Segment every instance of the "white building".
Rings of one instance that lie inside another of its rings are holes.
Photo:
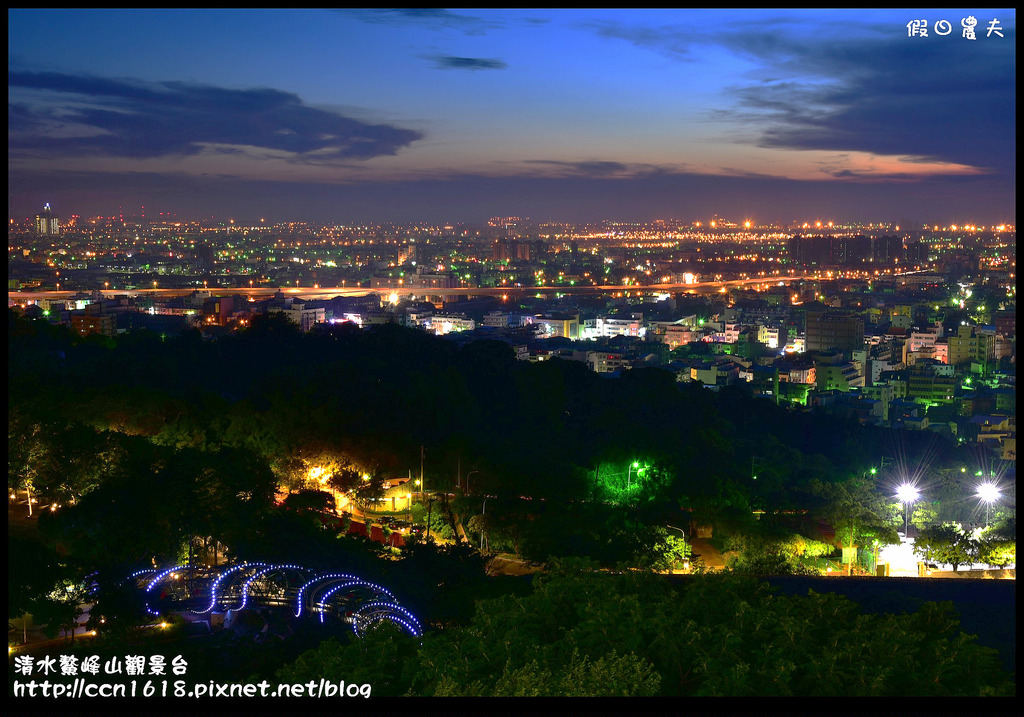
[[[494,311],[487,314],[483,319],[483,326],[499,328],[505,328],[509,326],[509,314],[505,312]]]
[[[308,332],[315,323],[324,323],[326,320],[326,310],[323,308],[311,308],[307,309],[304,304],[294,303],[289,307],[270,307],[267,312],[274,313],[283,313],[289,320],[298,325],[303,332]]]
[[[638,337],[643,338],[646,334],[646,327],[643,322],[643,313],[633,313],[629,318],[621,317],[597,317],[596,322],[597,337],[612,337],[619,336]]]
[[[587,363],[590,368],[597,373],[611,373],[621,368],[627,368],[631,365],[629,361],[623,354],[601,351],[591,351],[586,354]]]
[[[471,331],[475,329],[475,321],[462,314],[451,314],[443,313],[441,314],[435,314],[430,321],[430,328],[436,335],[443,335],[454,332],[463,331]]]

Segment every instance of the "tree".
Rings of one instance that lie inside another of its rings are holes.
[[[650,662],[634,654],[619,655],[614,649],[594,661],[588,656],[581,657],[578,650],[573,653],[567,665],[543,666],[535,659],[520,667],[513,667],[511,662],[506,664],[504,672],[491,689],[480,681],[462,686],[446,676],[442,677],[434,691],[434,696],[483,696],[506,697],[553,696],[562,697],[630,697],[651,696],[658,693],[661,678]]]
[[[963,634],[949,604],[925,603],[917,612],[888,615],[862,614],[856,603],[836,594],[781,595],[751,577],[727,573],[692,577],[676,590],[658,575],[643,571],[605,572],[586,559],[555,560],[547,573],[534,576],[532,593],[478,600],[471,620],[411,640],[386,627],[343,645],[325,643],[278,673],[281,678],[299,682],[322,678],[352,680],[383,681],[383,693],[428,696],[564,695],[583,696],[641,695],[822,696],[933,696],[1012,694],[1013,683],[999,665],[995,651],[975,644],[975,638]]]
[[[870,540],[875,544],[899,544],[899,538],[893,523],[892,504],[875,491],[873,483],[865,478],[854,477],[838,483],[827,483],[812,479],[809,490],[825,502],[816,512],[834,528],[837,543],[842,547],[851,548]]]
[[[962,525],[955,523],[947,523],[937,526],[931,526],[920,531],[914,545],[914,553],[929,561],[942,564],[951,564],[955,573],[959,565],[966,564],[970,565],[978,559],[980,546],[976,537],[963,529]]]
[[[333,472],[328,479],[327,485],[336,491],[343,494],[358,487],[361,479],[359,472],[350,467],[343,467]]]
[[[67,577],[59,580],[50,592],[33,600],[31,604],[31,611],[35,620],[47,626],[46,632],[51,636],[56,636],[58,630],[63,630],[64,634],[74,640],[74,630],[78,624],[78,618],[84,613],[83,606],[89,595],[89,589],[83,580]]]
[[[682,565],[689,557],[691,553],[691,547],[682,537],[668,532],[664,527],[646,527],[634,534],[635,551],[629,567],[647,567],[661,571],[674,569]]]
[[[344,680],[346,684],[371,684],[373,696],[403,696],[408,689],[410,678],[407,674],[413,666],[418,645],[416,639],[404,633],[391,622],[384,621],[368,631],[362,639],[351,639],[345,644],[340,643],[334,638],[324,641],[316,648],[300,655],[295,661],[280,668],[277,672],[277,677],[284,682],[301,683],[323,679],[334,681]]]
[[[993,566],[1002,567],[1016,563],[1015,544],[1015,538],[991,532],[983,536],[980,542],[977,557],[978,562]]]
[[[29,540],[13,535],[9,539],[8,585],[9,591],[8,611],[10,620],[19,619],[23,632],[28,623],[28,613],[54,590],[58,582],[67,573],[60,564],[55,551],[35,540]]]
[[[295,493],[289,494],[284,500],[283,504],[285,508],[302,512],[333,512],[335,508],[335,500],[333,495],[324,491],[312,489],[302,489]]]
[[[380,472],[375,470],[370,475],[369,479],[361,482],[363,483],[356,489],[355,500],[360,507],[365,509],[376,505],[383,497],[386,491],[383,485],[384,479]]]

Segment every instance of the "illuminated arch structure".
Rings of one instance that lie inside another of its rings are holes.
[[[351,625],[356,635],[362,636],[368,628],[383,621],[390,621],[414,636],[421,636],[423,631],[417,619],[397,602],[392,593],[385,588],[349,573],[317,572],[299,565],[247,562],[236,565],[213,568],[193,564],[177,565],[170,568],[141,570],[129,576],[146,594],[146,609],[152,616],[160,613],[149,604],[158,595],[163,609],[189,610],[196,613],[222,611],[233,612],[256,606],[293,609],[296,618],[308,613],[318,614],[321,623],[328,617],[338,618]]]

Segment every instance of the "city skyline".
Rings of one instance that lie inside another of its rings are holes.
[[[637,10],[458,10],[9,10],[9,213],[18,218],[34,215],[47,201],[61,217],[173,212],[186,219],[482,222],[493,215],[517,215],[547,221],[686,219],[719,215],[757,225],[808,220],[1015,224],[1014,10],[687,11]],[[976,17],[976,40],[964,37],[961,20]],[[908,24],[927,19],[928,37],[917,36]],[[940,19],[952,23],[948,36],[935,32]]]

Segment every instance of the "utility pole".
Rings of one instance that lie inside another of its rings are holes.
[[[485,532],[482,525],[481,527],[481,543],[480,550],[483,551],[484,549],[485,536]],[[483,503],[481,516],[486,515],[486,502],[489,496],[485,496]]]
[[[432,500],[428,498],[427,500],[428,504],[428,516],[426,530],[426,542],[430,542],[430,526],[431,518]]]

